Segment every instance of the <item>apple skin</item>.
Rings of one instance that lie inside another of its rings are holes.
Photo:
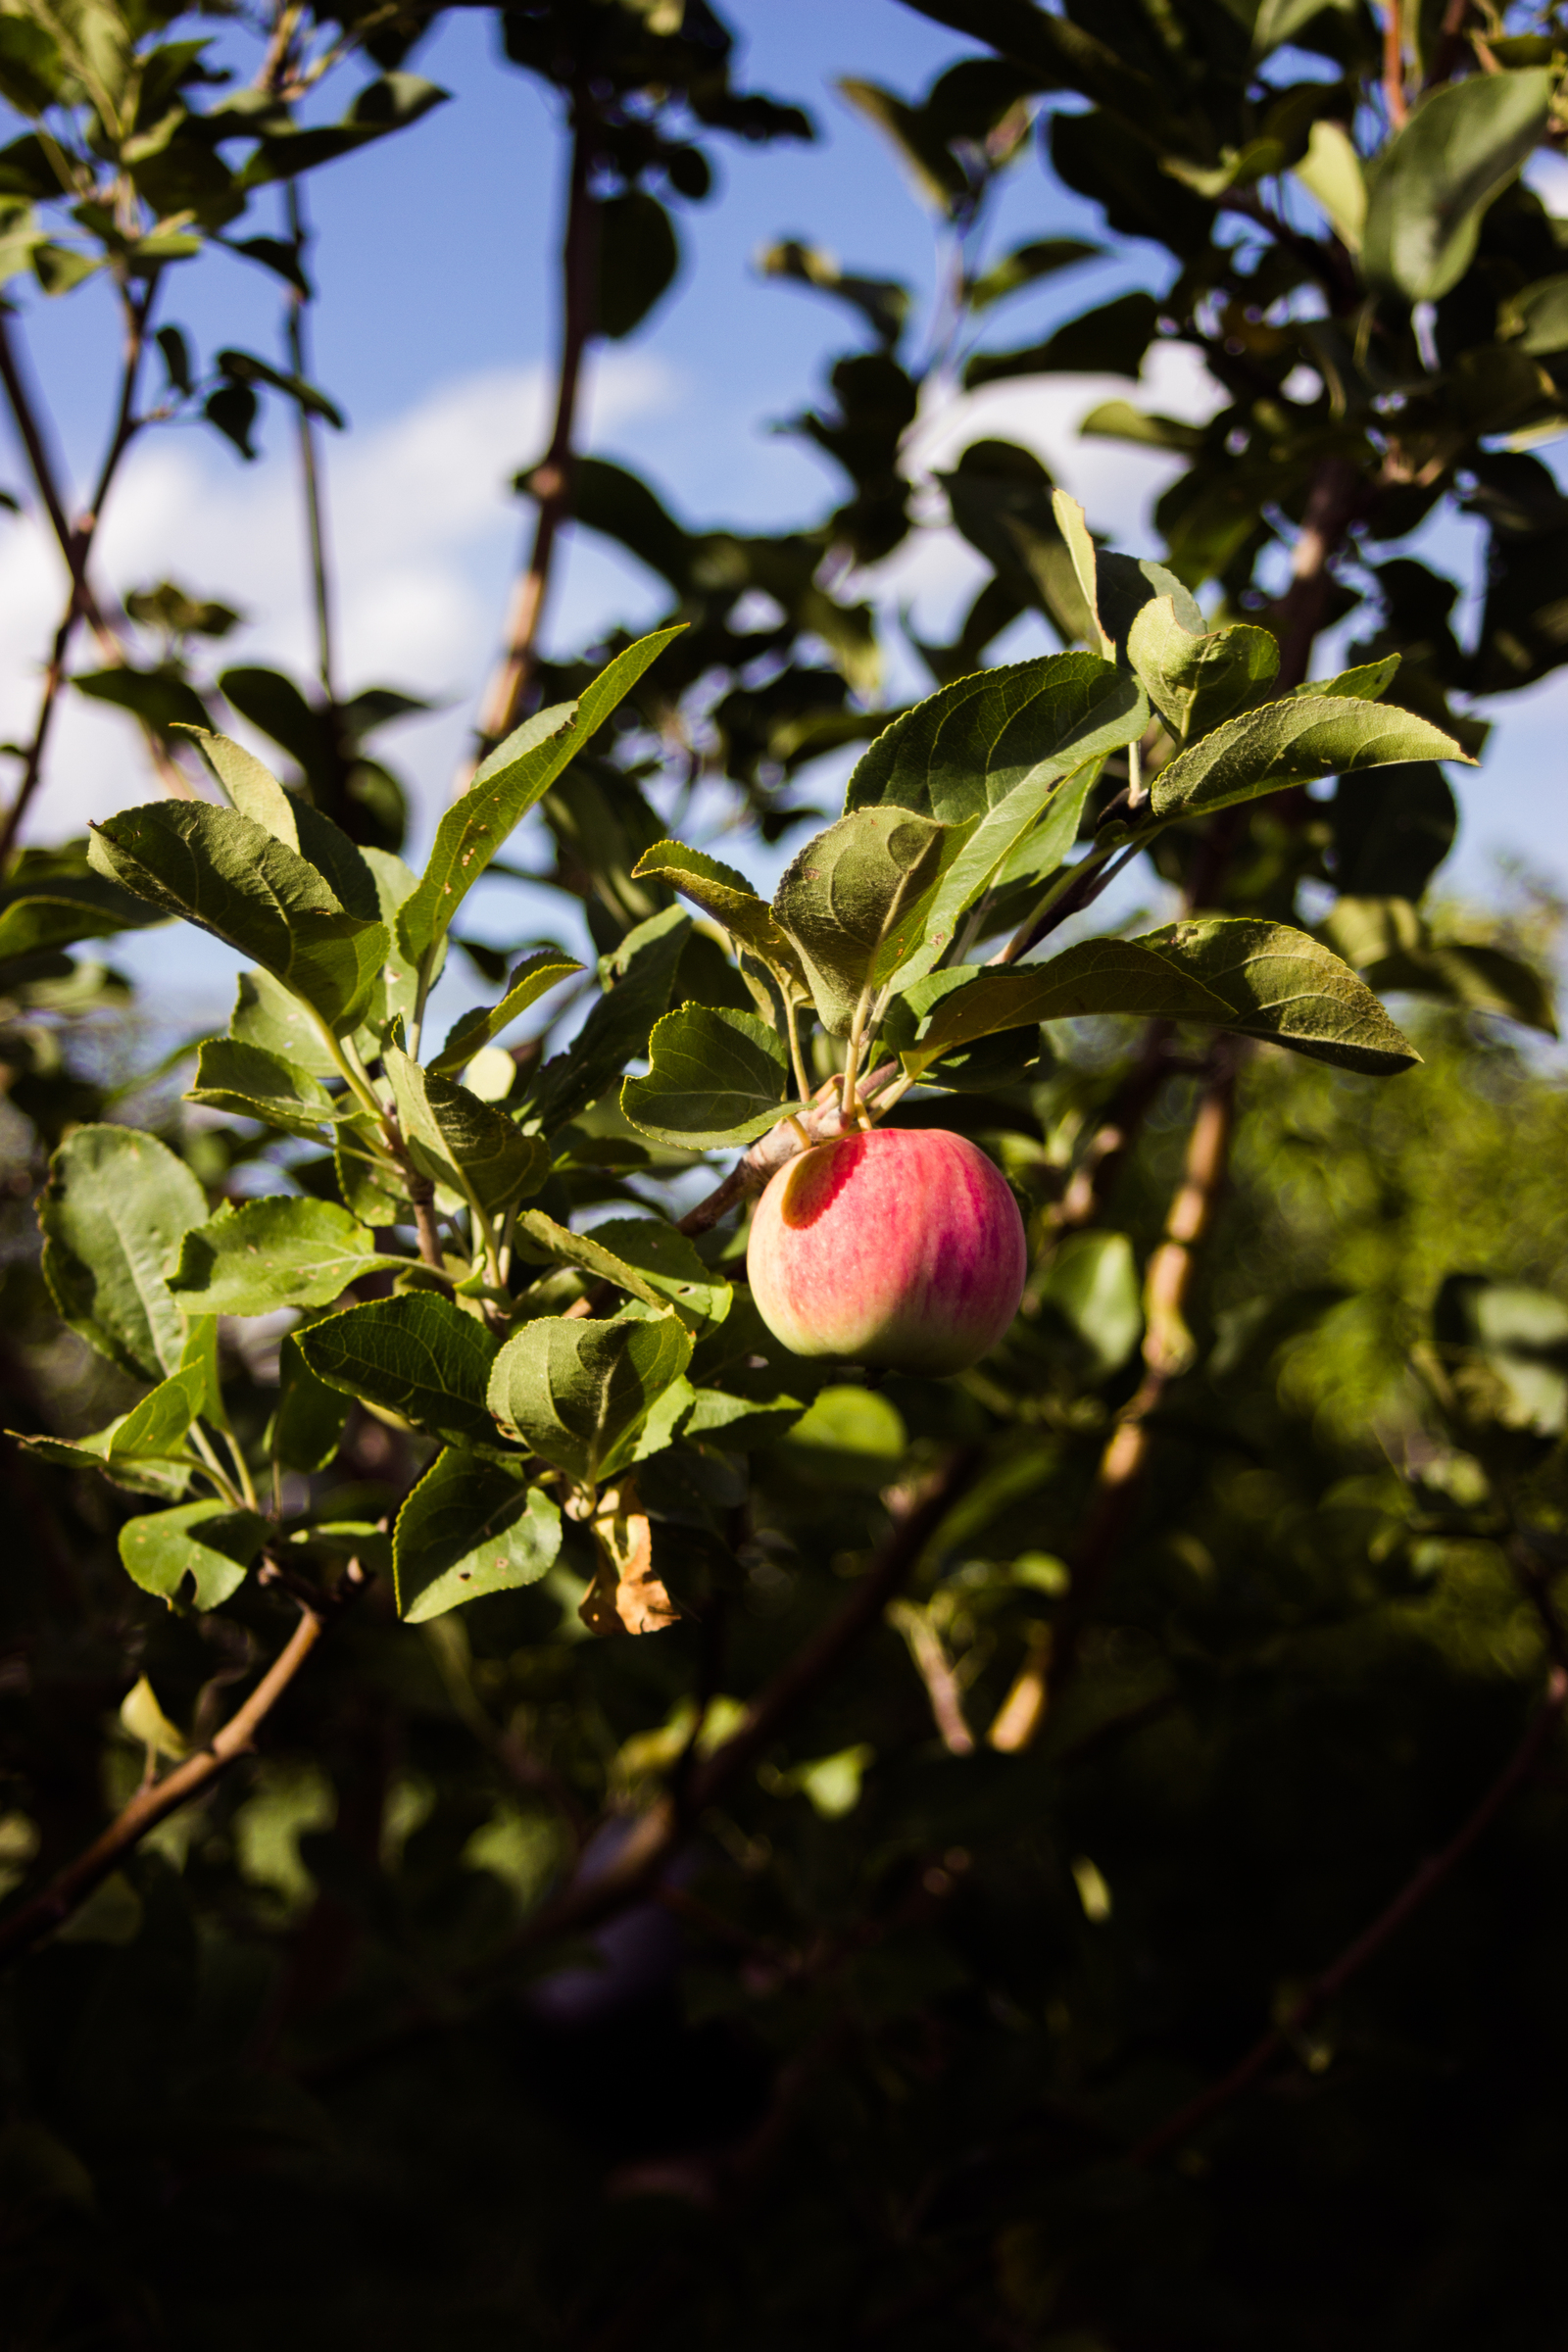
[[[759,1310],[771,1333],[794,1353],[912,1372],[948,1375],[977,1362],[1007,1330],[1019,1306],[1027,1269],[1026,1240],[1015,1200],[995,1164],[966,1138],[937,1129],[874,1129],[825,1142],[796,1156],[772,1177],[755,1212],[748,1248],[748,1275]]]

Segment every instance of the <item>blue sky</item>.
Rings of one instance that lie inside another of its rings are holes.
[[[487,667],[526,518],[505,483],[542,446],[556,321],[554,240],[562,145],[550,101],[531,80],[499,63],[487,13],[457,10],[413,62],[455,96],[408,133],[325,169],[309,183],[321,293],[314,372],[352,419],[328,450],[328,499],[339,541],[344,684],[411,684],[443,707],[386,742],[416,787],[416,849],[436,820]],[[786,233],[830,246],[848,264],[930,288],[933,229],[877,134],[837,96],[836,76],[859,74],[913,93],[966,45],[892,0],[734,0],[728,11],[745,46],[738,78],[806,103],[818,122],[818,143],[756,150],[714,139],[719,191],[709,205],[681,207],[682,276],[644,332],[595,362],[588,445],[638,466],[691,521],[768,525],[813,518],[838,495],[838,476],[805,445],[768,429],[819,394],[825,362],[858,339],[847,313],[755,272],[757,249]],[[247,612],[235,655],[303,668],[309,661],[303,549],[282,413],[265,423],[265,459],[248,469],[209,432],[183,428],[146,437],[105,529],[104,571],[119,590],[162,569]],[[944,462],[983,430],[1030,441],[1123,544],[1152,545],[1146,513],[1165,474],[1161,461],[1073,436],[1076,419],[1125,382],[1004,385],[931,421],[926,463]],[[1568,886],[1568,827],[1559,781],[1562,691],[1553,683],[1511,701],[1484,770],[1456,778],[1467,817],[1456,879],[1482,890],[1500,851],[1521,853]],[[79,474],[102,429],[113,362],[114,320],[94,287],[33,310],[27,328],[65,450]],[[67,715],[36,834],[66,831],[147,793],[131,732],[76,699]],[[0,730],[21,732],[57,592],[53,561],[24,527],[0,523]],[[204,353],[228,342],[277,350],[275,282],[246,264],[218,255],[176,277],[168,306]],[[566,645],[604,621],[652,618],[662,591],[636,567],[587,538],[566,544],[547,633]],[[946,627],[982,575],[952,532],[936,531],[869,586],[889,608],[911,602],[924,629]],[[1166,257],[1145,246],[1069,274],[998,318],[997,339],[1021,342],[1128,283],[1162,283]],[[1008,180],[992,234],[999,248],[1035,234],[1096,233],[1092,211],[1053,184],[1031,155]],[[193,1002],[225,987],[230,960],[214,944],[155,933],[133,952],[146,974]],[[1149,405],[1201,413],[1202,385],[1170,352],[1140,395]],[[496,937],[526,927],[523,911],[496,892],[485,914]],[[1044,650],[1045,633],[1023,622],[1003,651]],[[894,661],[889,693],[918,684],[914,670]]]

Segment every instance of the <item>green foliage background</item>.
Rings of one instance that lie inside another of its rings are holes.
[[[675,271],[674,207],[707,196],[711,141],[809,137],[801,108],[743,88],[727,30],[699,0],[546,0],[501,12],[505,63],[553,85],[564,124],[563,398],[550,453],[525,478],[541,587],[565,522],[612,537],[669,584],[668,626],[550,662],[518,621],[422,880],[401,862],[401,785],[365,745],[411,698],[338,694],[323,566],[318,675],[214,666],[232,614],[167,581],[108,610],[91,571],[97,517],[137,436],[198,412],[244,456],[262,399],[292,412],[311,515],[317,434],[338,412],[310,376],[305,178],[442,102],[410,68],[428,11],[270,18],[253,86],[213,98],[187,25],[92,0],[0,9],[0,93],[21,121],[0,161],[7,388],[26,308],[106,270],[124,307],[127,374],[92,517],[60,529],[71,592],[3,839],[5,1549],[0,1608],[0,2340],[17,2351],[257,2344],[948,2347],[1554,2346],[1560,2338],[1563,1559],[1568,1287],[1549,898],[1487,916],[1433,889],[1457,821],[1443,762],[1484,753],[1489,699],[1560,665],[1568,525],[1538,442],[1563,423],[1563,234],[1519,172],[1560,141],[1567,36],[1539,9],[942,0],[956,61],[923,95],[849,83],[933,216],[949,297],[917,338],[909,290],[787,242],[764,265],[849,308],[857,339],[799,426],[845,477],[832,512],[776,537],[688,529],[634,474],[577,449],[569,355],[637,330]],[[1018,1324],[983,1366],[946,1382],[786,1358],[743,1283],[746,1149],[783,1156],[786,1110],[826,1133],[859,1085],[873,1117],[960,1128],[997,1158],[1026,1210],[1033,1265]],[[878,624],[855,578],[911,533],[905,430],[956,383],[1138,368],[1157,336],[1198,350],[1222,403],[1202,427],[1103,404],[1083,429],[1180,453],[1156,566],[1101,547],[1029,451],[980,439],[945,480],[952,516],[992,573],[910,715],[877,705]],[[998,181],[1037,154],[1123,238],[1163,246],[1167,280],[1008,350],[992,312],[1086,256],[1081,241],[987,248]],[[588,915],[599,969],[530,941],[485,974],[498,1000],[438,1046],[421,1021],[465,892],[514,829]],[[250,957],[230,1026],[152,1074],[129,1062],[115,933],[180,914]],[[156,775],[85,845],[18,850],[65,682],[123,709]],[[204,370],[164,308],[182,271],[281,185],[283,232],[241,245],[280,285],[278,356],[227,351]],[[712,784],[766,842],[792,825],[811,760],[865,744],[839,817],[761,902],[729,859],[665,838],[666,783]],[[257,1702],[254,1749],[85,1869],[92,1841]],[[1173,919],[1129,941],[1083,920],[1109,874],[1147,856]],[[1484,577],[1444,576],[1421,524],[1460,508],[1487,526]],[[1061,654],[976,673],[1021,611],[1054,628]],[[1315,680],[1317,640],[1354,612],[1348,671]],[[335,126],[300,126],[318,85],[358,76]],[[237,716],[278,748],[281,782],[222,730]]]

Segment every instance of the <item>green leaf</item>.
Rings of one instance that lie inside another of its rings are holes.
[[[1101,773],[1101,763],[1096,760],[1057,784],[1048,801],[1042,822],[1026,834],[1000,870],[1000,883],[1009,886],[1033,880],[1043,882],[1063,865],[1078,834],[1087,799]]]
[[[672,1311],[651,1319],[607,1322],[547,1317],[527,1325],[504,1345],[491,1374],[489,1408],[506,1432],[567,1473],[579,1486],[592,1487],[625,1458],[646,1416],[665,1389],[684,1373],[692,1351],[692,1337]]]
[[[805,973],[792,943],[776,923],[769,908],[737,870],[700,851],[674,841],[662,841],[644,853],[633,870],[633,879],[657,878],[688,898],[729,932],[733,941],[746,948],[776,972],[796,982],[803,997],[807,992]]]
[[[410,1154],[424,1175],[474,1202],[486,1215],[501,1212],[540,1187],[549,1173],[550,1153],[538,1138],[524,1135],[508,1115],[452,1080],[428,1073],[396,1047],[388,1047],[383,1057]]]
[[[280,1469],[311,1475],[327,1467],[337,1453],[351,1399],[318,1378],[308,1363],[300,1346],[301,1332],[286,1333],[279,1348],[279,1402],[271,1430],[270,1446]]]
[[[1414,1065],[1421,1057],[1389,1017],[1375,996],[1335,954],[1308,935],[1286,925],[1250,918],[1203,917],[1175,922],[1136,943],[1160,953],[1229,1004],[1229,1027],[1338,1066],[1374,1074],[1394,1074]]]
[[[849,305],[869,323],[881,343],[890,350],[897,345],[911,307],[910,289],[902,282],[844,271],[830,252],[795,239],[784,239],[760,251],[754,265],[763,276],[784,278],[828,294]]]
[[[400,912],[398,944],[418,971],[424,971],[467,892],[481,876],[523,815],[540,800],[567,764],[590,740],[681,627],[653,632],[619,654],[575,703],[554,706],[525,722],[481,764],[467,790],[442,817],[424,874]]]
[[[918,196],[942,216],[950,218],[968,195],[964,172],[926,109],[912,107],[882,85],[857,77],[842,77],[837,84],[840,94],[882,132],[892,145]]]
[[[1406,897],[1340,895],[1323,928],[1329,944],[1378,991],[1409,991],[1436,997],[1470,1010],[1501,1015],[1553,1037],[1558,1034],[1552,995],[1539,972],[1518,957],[1483,944],[1435,943],[1421,914]]]
[[[1064,323],[1041,343],[1011,352],[975,354],[964,368],[964,387],[971,392],[992,381],[1050,373],[1091,373],[1138,377],[1160,313],[1161,303],[1146,292],[1133,290]]]
[[[677,235],[666,210],[646,190],[635,188],[603,201],[596,208],[598,270],[596,327],[611,339],[623,339],[643,321],[674,279],[680,260]]]
[[[122,1564],[135,1585],[174,1605],[182,1600],[185,1579],[191,1579],[191,1602],[199,1612],[217,1608],[238,1590],[270,1532],[269,1522],[253,1511],[233,1509],[221,1500],[210,1499],[131,1519],[121,1531],[119,1546]]]
[[[1062,863],[1076,836],[1085,802],[1102,769],[1098,758],[1065,778],[1049,766],[1019,785],[977,825],[943,879],[926,911],[924,939],[899,965],[896,984],[902,989],[930,970],[953,939],[961,916],[1004,867],[1011,881],[1050,873]]]
[[[537,1487],[525,1488],[507,1469],[452,1447],[441,1454],[407,1498],[398,1517],[393,1538],[394,1588],[399,1615],[406,1622],[421,1624],[482,1594],[529,1586],[548,1572],[559,1552],[562,1539],[561,1508]]]
[[[1092,648],[1107,661],[1114,661],[1116,641],[1102,616],[1099,605],[1099,564],[1096,546],[1082,505],[1058,488],[1052,492],[1052,513],[1068,552],[1090,625],[1089,635]]]
[[[1373,662],[1358,665],[1325,680],[1307,681],[1293,690],[1296,699],[1312,696],[1379,702],[1400,668],[1401,656],[1394,654]]]
[[[894,1003],[882,1032],[910,1073],[918,1074],[941,1055],[985,1037],[1054,1019],[1115,1014],[1229,1022],[1229,1001],[1175,964],[1156,939],[1151,942],[1099,939],[1078,943],[1042,965],[961,967],[929,975]]]
[[[249,818],[203,804],[161,802],[123,811],[93,828],[88,857],[95,869],[170,913],[179,914],[248,956],[315,1008],[334,1034],[353,1029],[362,1019],[391,944],[384,925],[348,912],[320,873]]]
[[[200,695],[177,670],[162,667],[143,671],[124,663],[101,671],[75,674],[71,682],[74,689],[90,699],[124,710],[143,721],[155,734],[167,738],[174,728],[203,727],[209,715]]]
[[[1372,172],[1361,249],[1361,267],[1370,285],[1401,294],[1411,302],[1438,300],[1457,283],[1473,260],[1486,208],[1518,173],[1546,130],[1556,74],[1551,68],[1496,74],[1474,74],[1430,92],[1381,153]]]
[[[789,1068],[786,1052],[770,1025],[742,1010],[687,1004],[657,1022],[649,1042],[649,1075],[625,1080],[620,1104],[629,1123],[655,1141],[697,1152],[754,1141],[801,1102],[787,1102]]]
[[[207,1218],[206,1195],[187,1165],[154,1138],[124,1126],[89,1125],[78,1128],[54,1153],[39,1211],[45,1279],[60,1315],[78,1336],[139,1379],[155,1381],[179,1369],[185,1338],[185,1318],[165,1280],[165,1263],[187,1230]]]
[[[1136,680],[1093,653],[1068,653],[992,669],[950,685],[900,716],[872,743],[853,772],[846,793],[846,811],[889,804],[953,825],[980,819],[1021,786],[1074,770],[1086,761],[1139,739],[1148,723],[1148,707]]]
[[[497,1436],[486,1402],[487,1386],[498,1346],[482,1323],[449,1300],[429,1292],[416,1292],[360,1305],[315,1323],[294,1336],[301,1358],[312,1373],[330,1388],[377,1405],[452,1444],[494,1445]]]
[[[1103,437],[1155,448],[1195,458],[1203,448],[1204,428],[1190,421],[1138,410],[1125,400],[1117,399],[1102,403],[1083,418],[1077,430],[1082,437]]]
[[[127,1489],[174,1501],[185,1493],[196,1460],[185,1449],[186,1433],[205,1402],[206,1369],[197,1363],[184,1368],[157,1386],[128,1412],[118,1417],[103,1430],[73,1443],[13,1433],[25,1450],[60,1467],[97,1469]]]
[[[725,1319],[734,1295],[730,1283],[705,1265],[691,1241],[674,1225],[662,1219],[643,1216],[612,1218],[594,1227],[591,1239],[601,1247],[613,1251],[619,1260],[640,1272],[662,1300],[675,1307],[685,1320],[716,1325]]]
[[[928,911],[972,827],[948,825],[893,806],[859,808],[808,843],[787,868],[772,904],[775,918],[792,939],[806,966],[818,1015],[832,1035],[848,1035],[862,996],[888,979],[920,942]]]
[[[1312,124],[1305,155],[1294,168],[1294,173],[1326,216],[1337,235],[1352,255],[1359,253],[1366,222],[1368,198],[1366,167],[1344,123],[1330,120],[1319,120]],[[1298,14],[1307,0],[1293,0]]]
[[[1067,1325],[1087,1378],[1098,1382],[1120,1370],[1138,1345],[1144,1326],[1142,1292],[1132,1247],[1126,1235],[1114,1231],[1070,1232],[1058,1246],[1038,1291],[1043,1304]]]
[[[427,1065],[430,1075],[445,1076],[461,1071],[475,1054],[561,981],[582,970],[582,964],[556,949],[545,949],[523,960],[514,969],[505,995],[495,1006],[467,1011],[453,1025],[440,1052]]]
[[[351,1101],[335,1101],[310,1072],[264,1049],[229,1038],[209,1040],[201,1047],[195,1083],[186,1093],[185,1100],[263,1122],[286,1132],[318,1141],[320,1128],[352,1115],[358,1106]]]
[[[1177,620],[1172,601],[1162,597],[1147,603],[1136,615],[1127,637],[1128,657],[1163,719],[1181,744],[1203,734],[1260,699],[1278,674],[1279,643],[1266,628],[1241,623],[1196,636]]]
[[[1105,248],[1074,238],[1056,237],[1029,241],[1014,248],[966,287],[968,305],[976,313],[1065,269],[1101,256]]]
[[[402,1268],[407,1261],[378,1252],[372,1234],[336,1203],[312,1199],[271,1196],[220,1209],[210,1221],[185,1234],[171,1289],[193,1312],[252,1316],[290,1306],[318,1306],[332,1302],[357,1277],[385,1268]]]
[[[69,871],[61,860],[61,868],[29,880],[24,866],[0,892],[0,961],[44,954],[83,939],[105,937],[157,923],[166,917],[150,911],[139,899],[82,866],[78,872]]]
[[[662,1310],[667,1302],[660,1288],[592,1235],[574,1233],[540,1210],[520,1212],[514,1227],[520,1243],[524,1238],[551,1262],[581,1269],[623,1290],[649,1306]]]
[[[300,1001],[267,971],[258,969],[239,974],[234,1007],[229,1020],[229,1037],[239,1044],[258,1049],[318,1078],[342,1076],[318,1023]]]
[[[1434,761],[1385,767],[1363,777],[1340,780],[1332,805],[1335,880],[1340,891],[1356,897],[1419,899],[1431,876],[1448,855],[1458,827],[1458,812],[1452,791],[1442,769]]]
[[[1234,717],[1183,751],[1153,777],[1152,807],[1159,818],[1197,815],[1329,775],[1395,762],[1438,759],[1474,763],[1444,731],[1400,708],[1372,705],[1353,697],[1316,693],[1267,705]]]
[[[530,1130],[552,1135],[598,1100],[632,1061],[648,1054],[651,1031],[665,1010],[681,955],[691,935],[691,919],[682,910],[669,906],[630,931],[613,953],[600,959],[604,992],[564,1054],[552,1057],[540,1073],[520,1115]]]

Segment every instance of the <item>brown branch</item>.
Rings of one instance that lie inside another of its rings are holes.
[[[795,1118],[782,1120],[748,1151],[720,1185],[679,1220],[679,1231],[694,1236],[709,1231],[735,1207],[761,1193],[773,1175],[803,1150],[802,1131],[811,1145],[853,1131],[856,1121],[845,1121],[839,1099],[839,1080],[835,1077],[823,1083],[810,1106]],[[870,1102],[900,1076],[898,1063],[881,1063],[857,1089],[861,1103]]]
[[[1383,67],[1382,85],[1392,126],[1396,130],[1401,128],[1409,116],[1405,93],[1402,28],[1402,0],[1383,0]]]
[[[895,1600],[887,1610],[888,1620],[905,1639],[913,1663],[926,1691],[935,1725],[946,1748],[954,1755],[968,1755],[974,1751],[975,1741],[964,1715],[958,1683],[943,1643],[925,1609],[905,1600]]]
[[[42,776],[42,760],[66,675],[66,660],[78,617],[87,619],[107,664],[123,667],[127,656],[118,628],[106,614],[88,577],[88,564],[104,506],[125,453],[142,424],[135,413],[135,397],[157,280],[153,278],[139,298],[121,287],[125,331],[121,385],[114,424],[89,507],[74,525],[68,517],[56,468],[4,313],[0,308],[0,377],[35,486],[68,569],[70,589],[46,668],[39,710],[17,792],[0,824],[0,866],[9,858]],[[178,797],[190,797],[191,787],[156,730],[142,722],[144,737],[161,784]]]
[[[753,1702],[739,1728],[692,1772],[681,1806],[665,1798],[635,1823],[612,1866],[592,1880],[579,1879],[526,1923],[511,1951],[585,1931],[645,1895],[692,1820],[699,1819],[772,1743],[792,1716],[839,1667],[847,1655],[881,1619],[889,1603],[913,1573],[945,1516],[979,1472],[981,1456],[978,1447],[956,1451],[939,1476],[899,1515],[868,1568],[839,1611],[786,1663]]]
[[[549,446],[529,484],[538,506],[529,563],[515,583],[508,616],[504,655],[487,687],[478,711],[476,759],[481,759],[518,723],[537,663],[537,647],[558,535],[570,511],[575,468],[573,440],[584,355],[597,323],[598,210],[590,185],[597,148],[597,125],[585,88],[576,90],[563,255],[563,323],[555,422]]]
[[[1132,1516],[1151,1458],[1153,1420],[1171,1383],[1191,1364],[1192,1345],[1184,1317],[1196,1274],[1200,1248],[1212,1226],[1225,1180],[1234,1122],[1238,1046],[1224,1038],[1216,1045],[1213,1073],[1201,1096],[1188,1145],[1182,1179],[1172,1201],[1162,1239],[1150,1260],[1146,1278],[1145,1372],[1137,1392],[1123,1411],[1103,1452],[1073,1559],[1070,1596],[1057,1630],[1051,1671],[1051,1690],[1055,1693],[1074,1669],[1079,1636],[1108,1575]]]
[[[1273,693],[1288,696],[1306,679],[1315,639],[1325,624],[1334,584],[1331,561],[1365,504],[1369,489],[1365,476],[1350,460],[1339,455],[1323,458],[1315,471],[1293,554],[1291,584],[1268,614],[1267,624],[1280,642],[1281,662]]]
[[[151,1829],[202,1792],[234,1762],[254,1749],[257,1730],[294,1679],[319,1638],[324,1621],[315,1610],[304,1606],[290,1640],[251,1694],[206,1746],[171,1771],[162,1781],[139,1789],[96,1841],[56,1875],[47,1887],[0,1923],[0,1962],[19,1956],[56,1929],[122,1861]]]
[[[1448,0],[1424,87],[1429,89],[1448,81],[1464,50],[1466,21],[1471,13],[1473,0]]]
[[[1515,1793],[1532,1776],[1568,1701],[1568,1671],[1553,1665],[1544,1701],[1510,1759],[1447,1845],[1424,1862],[1379,1916],[1321,1974],[1279,2025],[1261,2037],[1230,2073],[1168,2118],[1129,2152],[1128,2163],[1145,2168],[1181,2143],[1250,2088],[1274,2060],[1284,2055],[1304,2028],[1349,1984],[1452,1874]]]

